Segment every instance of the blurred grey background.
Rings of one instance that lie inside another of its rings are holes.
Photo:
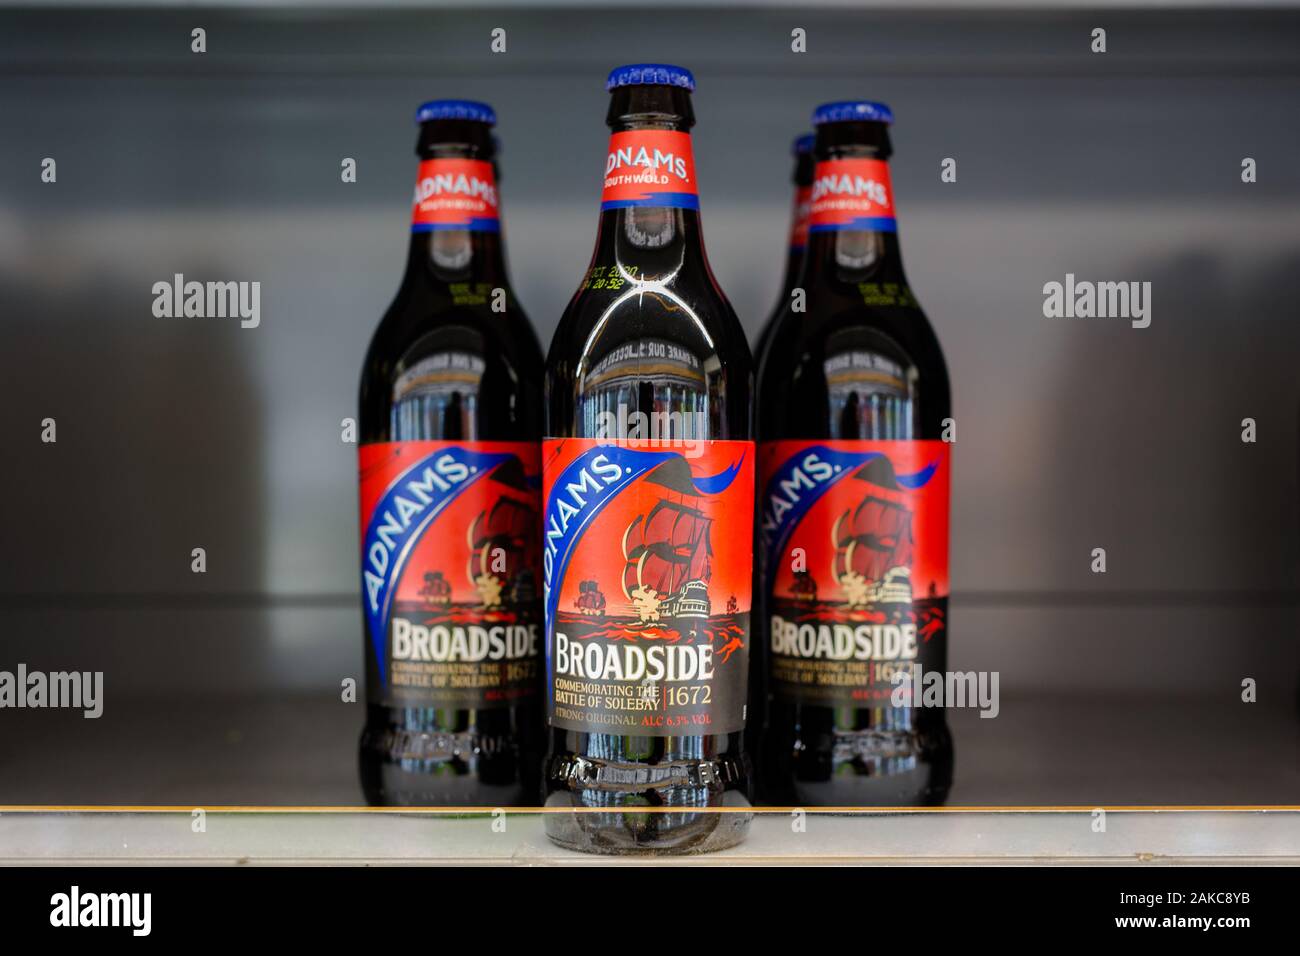
[[[496,9],[420,5],[255,7],[240,4],[176,10],[164,5],[0,8],[0,427],[0,668],[105,670],[105,716],[0,710],[0,803],[353,804],[361,705],[340,703],[340,680],[362,675],[354,447],[340,442],[369,336],[402,277],[414,166],[414,106],[434,96],[487,99],[499,112],[503,205],[514,284],[545,343],[588,261],[596,225],[608,68],[632,60],[680,61],[698,75],[696,154],[708,248],[718,278],[752,333],[772,308],[780,282],[790,201],[789,145],[819,101],[863,97],[889,101],[897,115],[893,169],[905,263],[949,359],[958,427],[953,525],[951,665],[1001,672],[1002,714],[994,721],[957,713],[957,804],[1300,803],[1297,679],[1300,674],[1300,319],[1295,298],[1300,265],[1300,12],[1287,4],[1258,7],[858,6],[515,5]],[[1142,331],[1121,320],[1045,320],[1042,285],[1071,272],[1080,279],[1151,281],[1153,322]],[[235,320],[155,319],[151,286],[172,278],[261,281],[262,326],[244,331]],[[1240,703],[1241,680],[1259,681],[1259,704]],[[207,549],[208,573],[190,573],[191,548]],[[1107,29],[1108,53],[1090,53],[1092,28]],[[1242,418],[1258,420],[1258,443],[1240,442]],[[359,182],[340,182],[342,158],[357,159]],[[807,30],[808,53],[790,53],[792,28]],[[207,30],[207,54],[190,53],[192,28]],[[40,182],[42,158],[57,159],[57,184]],[[1108,573],[1090,573],[1094,547],[1107,549]],[[1241,183],[1242,158],[1258,161],[1258,183]],[[58,444],[39,441],[45,417],[57,419]],[[943,158],[958,160],[958,182],[939,181]],[[507,53],[489,52],[494,27],[507,30]]]

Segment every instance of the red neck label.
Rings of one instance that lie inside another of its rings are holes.
[[[496,232],[500,229],[498,197],[494,170],[491,163],[483,160],[437,158],[420,161],[414,194],[411,231],[459,230]]]
[[[698,209],[699,204],[690,134],[681,131],[644,129],[616,132],[611,135],[605,168],[601,210],[633,207],[668,207]]]
[[[816,163],[811,195],[810,228],[812,232],[849,230],[891,232],[897,230],[888,162],[874,159],[840,158]]]

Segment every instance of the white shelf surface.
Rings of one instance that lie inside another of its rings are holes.
[[[427,863],[549,865],[604,863],[619,865],[671,861],[703,866],[778,863],[1119,863],[1156,865],[1182,863],[1300,863],[1300,809],[1107,809],[1104,831],[1097,827],[1095,811],[1084,809],[807,812],[800,819],[787,809],[756,812],[748,836],[739,846],[716,853],[684,857],[592,856],[556,848],[545,836],[540,811],[380,811],[359,809],[283,810],[216,809],[205,812],[202,832],[195,832],[194,811],[170,808],[157,810],[0,810],[0,863],[179,864],[418,864]]]

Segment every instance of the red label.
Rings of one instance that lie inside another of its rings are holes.
[[[790,247],[794,249],[802,249],[806,247],[809,230],[811,209],[811,198],[812,188],[808,186],[800,186],[796,188],[790,240]]]
[[[941,669],[946,639],[950,466],[949,444],[941,441],[797,441],[766,442],[760,447],[761,509],[770,676],[775,694],[831,706],[876,706],[888,703],[900,670],[910,677],[914,668]]]
[[[883,160],[845,158],[821,161],[816,164],[811,194],[810,231],[856,230],[896,231],[892,188],[888,164]]]
[[[412,231],[423,231],[456,229],[476,231],[499,231],[499,204],[494,170],[490,161],[442,158],[421,160],[414,193],[412,220]]]
[[[539,446],[533,443],[505,442],[402,441],[361,445],[359,452],[363,606],[373,662],[371,700],[389,706],[480,708],[505,706],[536,694],[540,686],[540,603]]]
[[[646,129],[612,133],[605,168],[602,210],[633,206],[699,208],[698,195],[690,134],[679,131]]]
[[[744,727],[751,600],[754,444],[746,441],[663,442],[549,438],[543,445],[545,507],[543,524],[549,718],[552,725],[583,732],[651,736],[726,734]]]

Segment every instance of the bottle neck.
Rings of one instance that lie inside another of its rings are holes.
[[[495,287],[503,287],[508,284],[503,245],[500,234],[468,230],[441,230],[418,232],[413,230],[409,246],[407,273],[440,284],[463,282],[478,283],[490,283]]]
[[[806,249],[791,247],[788,251],[780,299],[782,303],[789,301],[791,291],[798,286]]]
[[[890,146],[882,124],[844,123],[819,129],[810,200],[808,248],[798,282],[800,286],[855,284],[867,281],[905,282],[888,160]]]
[[[854,229],[811,233],[807,251],[800,264],[795,285],[806,288],[820,284],[837,285],[855,285],[862,282],[877,281],[906,283],[897,231]]]
[[[486,124],[445,120],[423,124],[416,152],[420,158],[412,204],[411,238],[408,256],[408,276],[441,284],[458,282],[503,284],[507,283],[494,146]]]
[[[794,178],[795,190],[787,252],[787,260],[782,289],[782,299],[787,301],[790,292],[796,286],[809,239],[809,217],[811,206],[812,160],[807,153],[798,156]]]
[[[666,86],[617,87],[612,94],[608,122],[611,132],[605,163],[600,220],[594,262],[618,263],[629,271],[630,281],[671,281],[679,271],[700,265],[707,269],[700,224],[698,189],[689,127],[694,123],[687,90]]]

